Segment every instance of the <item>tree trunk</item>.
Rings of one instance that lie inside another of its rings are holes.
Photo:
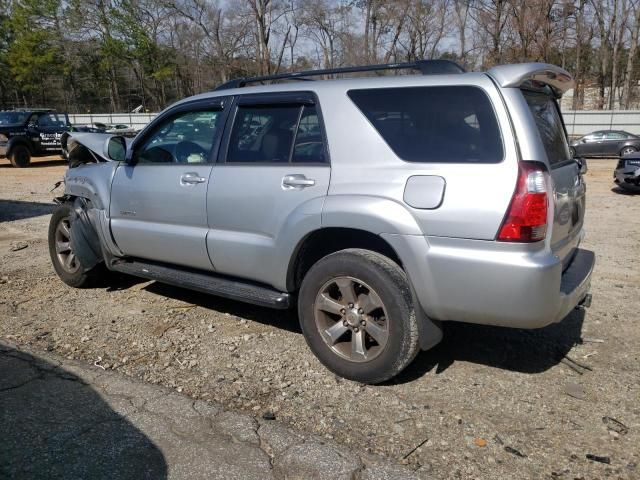
[[[638,44],[638,38],[640,30],[640,5],[637,5],[635,13],[635,21],[631,31],[630,47],[629,48],[622,94],[622,108],[629,109],[631,101],[631,83],[633,76],[633,63]]]

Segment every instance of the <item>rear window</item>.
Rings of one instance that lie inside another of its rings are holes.
[[[546,94],[527,91],[523,91],[524,97],[534,118],[550,164],[551,165],[562,162],[571,158],[562,121],[555,100]]]
[[[408,162],[481,163],[499,163],[504,157],[501,135],[492,105],[486,94],[480,88],[469,86],[448,86],[446,87],[415,87],[350,90],[348,95],[393,150],[398,157]]]

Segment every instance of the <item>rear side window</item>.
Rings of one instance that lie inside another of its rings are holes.
[[[470,86],[452,86],[450,87],[414,87],[355,90],[349,91],[348,95],[381,135],[399,158],[411,162],[478,163],[500,163],[504,155],[502,140],[496,117],[490,101],[485,93],[479,88]]]
[[[561,117],[555,100],[546,94],[527,91],[523,91],[524,97],[534,118],[550,164],[553,165],[567,160],[571,158],[569,152],[565,133]]]

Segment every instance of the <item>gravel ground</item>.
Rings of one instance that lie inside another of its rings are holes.
[[[0,162],[0,338],[103,366],[152,383],[168,386],[195,398],[216,400],[227,407],[257,414],[273,412],[278,419],[298,429],[325,436],[356,450],[381,454],[401,463],[407,463],[424,478],[560,478],[565,479],[640,478],[640,384],[638,308],[640,301],[640,214],[640,195],[626,195],[612,188],[611,176],[615,160],[589,161],[586,247],[597,251],[597,265],[592,284],[593,305],[588,311],[575,311],[561,323],[533,332],[453,323],[445,325],[445,340],[433,350],[421,353],[410,367],[391,383],[373,387],[342,380],[325,370],[307,349],[294,312],[272,311],[127,277],[108,278],[100,288],[72,290],[57,279],[49,263],[46,234],[54,193],[48,192],[64,172],[65,163],[44,159],[27,169],[14,169]]]

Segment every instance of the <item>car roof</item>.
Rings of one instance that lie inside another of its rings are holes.
[[[573,80],[569,73],[553,64],[535,63],[527,63],[496,66],[485,72],[403,75],[370,76],[340,79],[301,81],[288,81],[284,83],[228,88],[207,92],[178,101],[171,107],[193,101],[211,98],[239,95],[266,93],[311,91],[319,94],[324,93],[344,91],[359,88],[377,88],[405,86],[437,85],[449,85],[481,83],[485,83],[489,77],[502,88],[517,87],[528,81],[542,82],[550,86],[554,92],[558,95],[573,87]]]
[[[585,135],[586,136],[594,134],[617,133],[622,133],[628,135],[637,136],[629,132],[622,130],[597,130]]]

